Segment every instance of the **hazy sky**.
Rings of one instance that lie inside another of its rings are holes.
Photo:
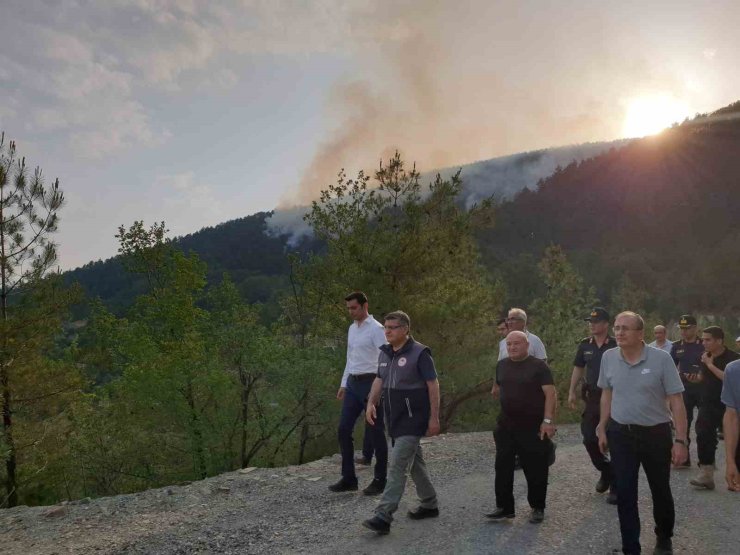
[[[3,0],[0,15],[0,126],[32,165],[41,165],[48,178],[59,177],[67,199],[58,235],[62,269],[116,254],[115,228],[141,218],[147,223],[164,220],[174,236],[272,207],[305,202],[342,168],[374,167],[381,156],[397,148],[424,170],[550,146],[616,138],[639,133],[648,119],[682,117],[719,108],[740,98],[740,1],[696,2],[486,1],[252,0],[234,1],[116,0]]]

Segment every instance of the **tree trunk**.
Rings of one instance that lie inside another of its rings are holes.
[[[190,408],[191,422],[195,455],[196,470],[200,478],[203,479],[207,477],[202,432],[199,426],[199,421],[195,404],[192,381],[188,381],[186,395],[187,402]]]
[[[483,397],[490,391],[492,380],[490,379],[478,384],[469,390],[449,400],[445,399],[442,407],[440,411],[440,432],[445,434],[448,430],[451,422],[454,417],[457,410],[464,403],[473,399]]]
[[[17,481],[16,475],[17,459],[12,427],[12,395],[9,377],[9,359],[7,334],[3,332],[2,346],[0,346],[0,385],[2,397],[3,440],[8,452],[5,463],[6,469],[6,498],[2,506],[13,507],[18,504]],[[7,329],[8,316],[7,311],[6,277],[5,268],[0,268],[0,274],[2,278],[0,293],[0,314],[3,328]],[[4,258],[4,252],[0,255]]]
[[[248,431],[247,429],[249,413],[249,398],[251,391],[251,381],[244,369],[240,367],[238,375],[241,386],[241,414],[240,418],[241,432],[240,461],[241,468],[245,468],[248,464],[247,449]]]

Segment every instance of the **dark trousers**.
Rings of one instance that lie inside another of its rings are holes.
[[[514,478],[514,457],[518,454],[528,487],[528,500],[530,507],[545,510],[549,465],[548,467],[548,455],[550,448],[550,440],[540,440],[539,435],[539,425],[524,428],[514,427],[499,423],[494,433],[496,447],[495,470],[495,494],[497,507],[513,512],[515,507],[513,492]]]
[[[699,385],[683,381],[685,389],[683,393],[683,398],[686,409],[687,417],[687,439],[690,444],[690,433],[694,415],[694,409],[700,409],[701,403],[701,390]],[[698,430],[694,431],[698,434]]]
[[[640,522],[638,506],[638,473],[641,464],[645,472],[653,499],[653,514],[655,522],[655,533],[658,538],[672,538],[675,520],[674,502],[670,486],[670,472],[672,441],[672,435],[669,423],[648,427],[622,425],[610,419],[607,429],[607,436],[615,478],[618,503],[618,512],[624,553],[640,553]]]
[[[373,381],[372,379],[358,380],[350,376],[348,380],[342,407],[338,432],[338,437],[342,459],[342,477],[349,482],[357,482],[356,472],[355,474],[353,432],[357,419],[365,409],[368,397]],[[366,433],[370,433],[372,446],[376,456],[376,463],[374,469],[374,477],[381,480],[385,481],[387,473],[388,455],[388,448],[384,432],[383,411],[378,407],[375,425],[366,427]]]
[[[365,461],[371,461],[374,452],[372,438],[372,434],[371,427],[369,423],[365,422],[365,431],[363,441],[362,454]]]
[[[715,455],[718,442],[717,432],[717,428],[721,425],[725,409],[723,404],[705,400],[700,407],[696,423],[697,445],[698,456],[700,465],[715,465]]]
[[[595,431],[600,419],[600,391],[588,390],[584,392],[585,408],[581,418],[581,431],[585,448],[591,459],[593,466],[612,483],[613,481],[613,474],[611,470],[609,458],[601,453],[598,444],[598,439]]]

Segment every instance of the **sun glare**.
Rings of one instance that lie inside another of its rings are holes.
[[[647,96],[630,99],[626,104],[626,113],[623,128],[623,136],[627,138],[642,137],[657,134],[674,123],[682,121],[689,113],[688,105],[670,96]]]

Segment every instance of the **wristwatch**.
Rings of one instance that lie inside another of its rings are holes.
[[[675,440],[674,438],[674,443],[677,443],[682,445],[686,447],[687,447],[687,442],[684,440],[677,438]]]
[[[544,418],[542,422],[549,425],[553,423],[551,419],[547,418]]]

